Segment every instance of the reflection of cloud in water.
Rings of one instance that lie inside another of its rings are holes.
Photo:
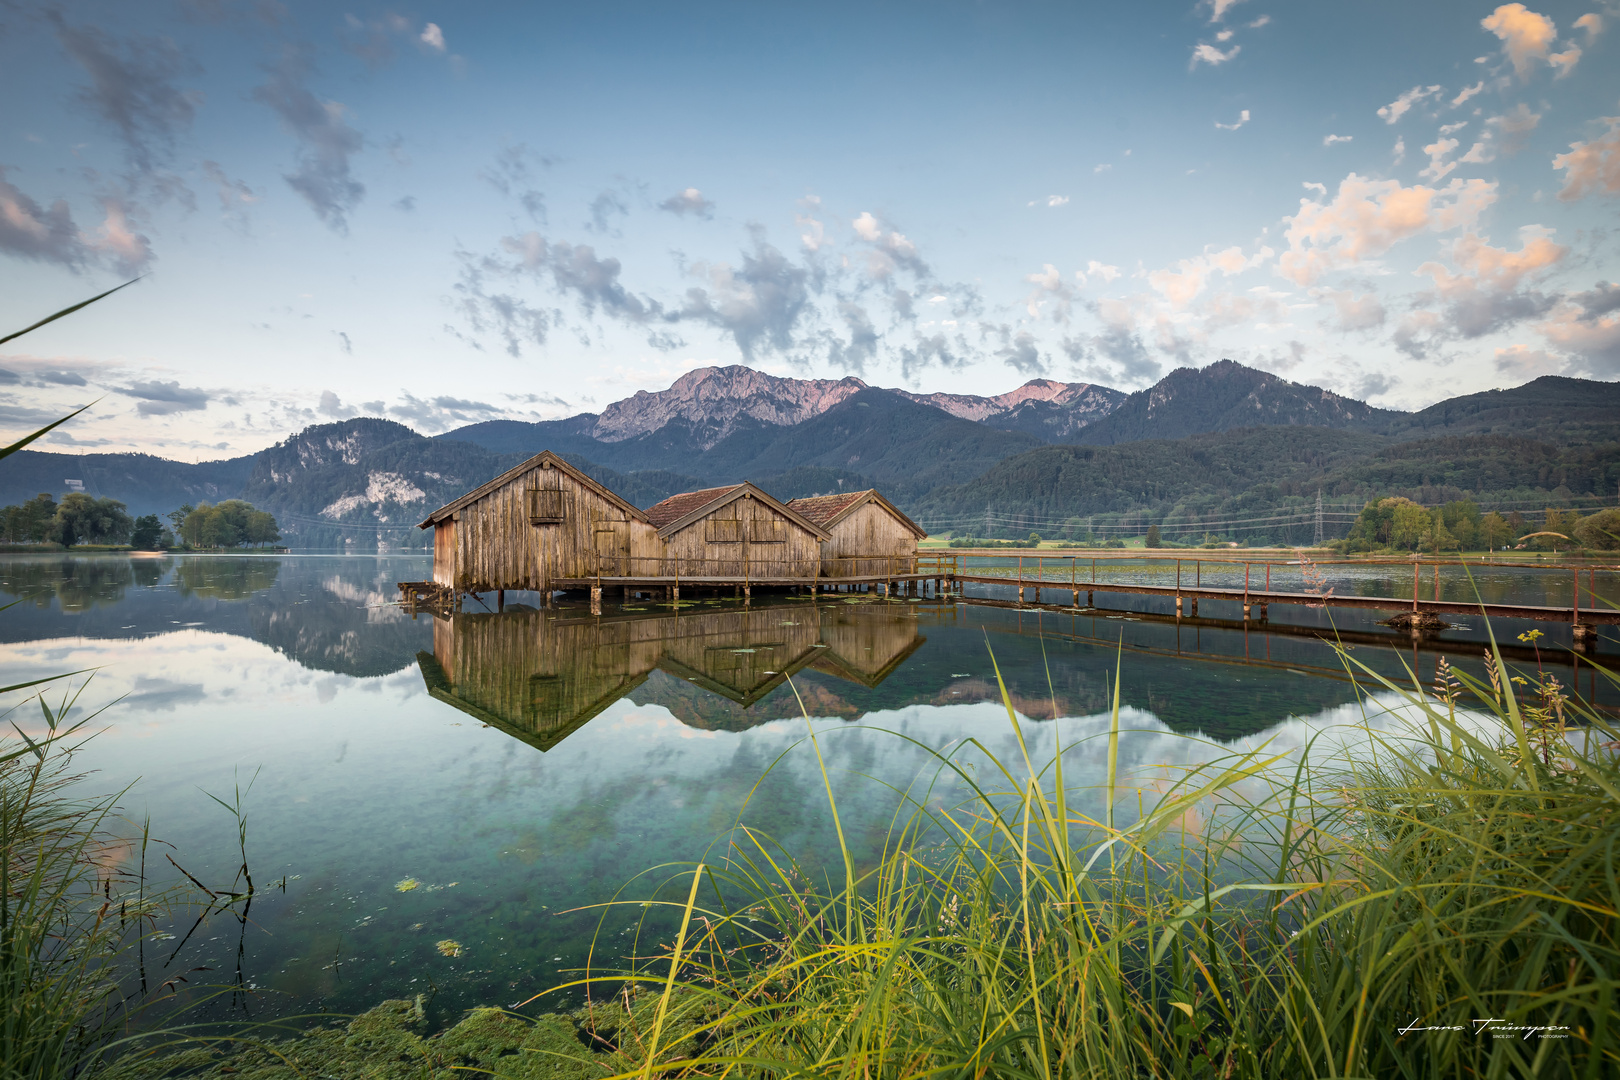
[[[132,691],[121,699],[121,706],[137,711],[150,712],[158,711],[172,712],[178,704],[192,704],[203,700],[207,695],[202,683],[192,682],[184,683],[161,677],[136,676]]]

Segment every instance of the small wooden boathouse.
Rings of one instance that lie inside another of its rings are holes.
[[[927,537],[927,532],[873,488],[862,491],[801,498],[788,501],[787,507],[829,532],[829,539],[822,544],[821,575],[829,578],[864,577],[900,572],[909,573],[915,564],[918,541]]]

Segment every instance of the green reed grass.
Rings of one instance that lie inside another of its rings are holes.
[[[818,884],[772,839],[741,826],[724,857],[679,874],[681,931],[674,945],[612,973],[588,974],[583,986],[627,983],[660,993],[616,1014],[624,1075],[879,1077],[1605,1077],[1620,1069],[1615,997],[1620,984],[1620,766],[1620,737],[1606,718],[1566,698],[1544,673],[1509,673],[1492,646],[1488,681],[1446,671],[1436,688],[1380,680],[1415,722],[1388,732],[1367,724],[1352,752],[1306,750],[1290,763],[1263,748],[1188,769],[1123,825],[1114,811],[1137,787],[1119,768],[1119,681],[1110,718],[1102,821],[1077,813],[1062,774],[1064,745],[1038,755],[1002,687],[1019,760],[999,761],[981,745],[993,779],[982,784],[957,755],[934,754],[935,782],[903,799],[880,860],[857,873],[816,730],[808,729],[843,852],[843,880]],[[941,809],[934,798],[950,782],[966,796]]]

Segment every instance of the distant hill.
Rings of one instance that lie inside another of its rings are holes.
[[[85,491],[93,496],[114,498],[124,502],[131,514],[166,513],[181,505],[205,500],[213,502],[239,495],[255,465],[257,455],[194,464],[134,453],[97,453],[81,455],[25,450],[0,461],[0,505],[20,503],[42,492],[58,497],[68,489],[67,479],[82,481]]]
[[[1201,369],[1179,368],[1150,388],[1131,394],[1106,416],[1079,430],[1069,441],[1091,445],[1111,445],[1149,439],[1174,439],[1202,433],[1265,425],[1376,429],[1400,414],[1376,408],[1318,387],[1293,383],[1274,375],[1224,359]]]
[[[491,420],[429,439],[397,422],[367,417],[313,426],[251,457],[192,464],[133,454],[74,455],[23,450],[0,463],[0,502],[17,503],[77,478],[91,494],[122,499],[133,513],[166,513],[183,503],[243,497],[276,514],[290,545],[314,548],[422,547],[430,540],[414,527],[428,512],[544,448],[556,451],[637,505],[650,505],[682,489],[749,479],[783,499],[876,485],[931,527],[1004,536],[1105,514],[1117,523],[1184,520],[1253,522],[1275,507],[1285,518],[1321,489],[1345,505],[1377,494],[1405,494],[1428,503],[1462,495],[1547,502],[1615,493],[1620,477],[1620,384],[1545,377],[1520,387],[1457,397],[1412,414],[1384,409],[1223,360],[1204,369],[1179,368],[1148,390],[1127,395],[1090,384],[1035,379],[1001,396],[923,394],[872,387],[857,379],[796,381],[738,367],[698,369],[665,391],[638,394],[595,412],[540,424]]]

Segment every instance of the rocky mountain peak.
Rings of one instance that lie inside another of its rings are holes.
[[[694,429],[703,448],[711,447],[748,420],[772,426],[792,426],[818,415],[867,386],[860,378],[848,377],[838,380],[806,380],[774,376],[740,365],[694,369],[680,376],[668,390],[653,392],[642,391],[606,406],[589,434],[605,442],[617,442],[660,430],[673,421],[683,421]]]
[[[302,473],[339,464],[353,465],[375,449],[405,440],[421,440],[425,438],[403,424],[383,419],[359,417],[334,423],[310,426],[262,452],[254,473],[275,483],[288,483]]]

